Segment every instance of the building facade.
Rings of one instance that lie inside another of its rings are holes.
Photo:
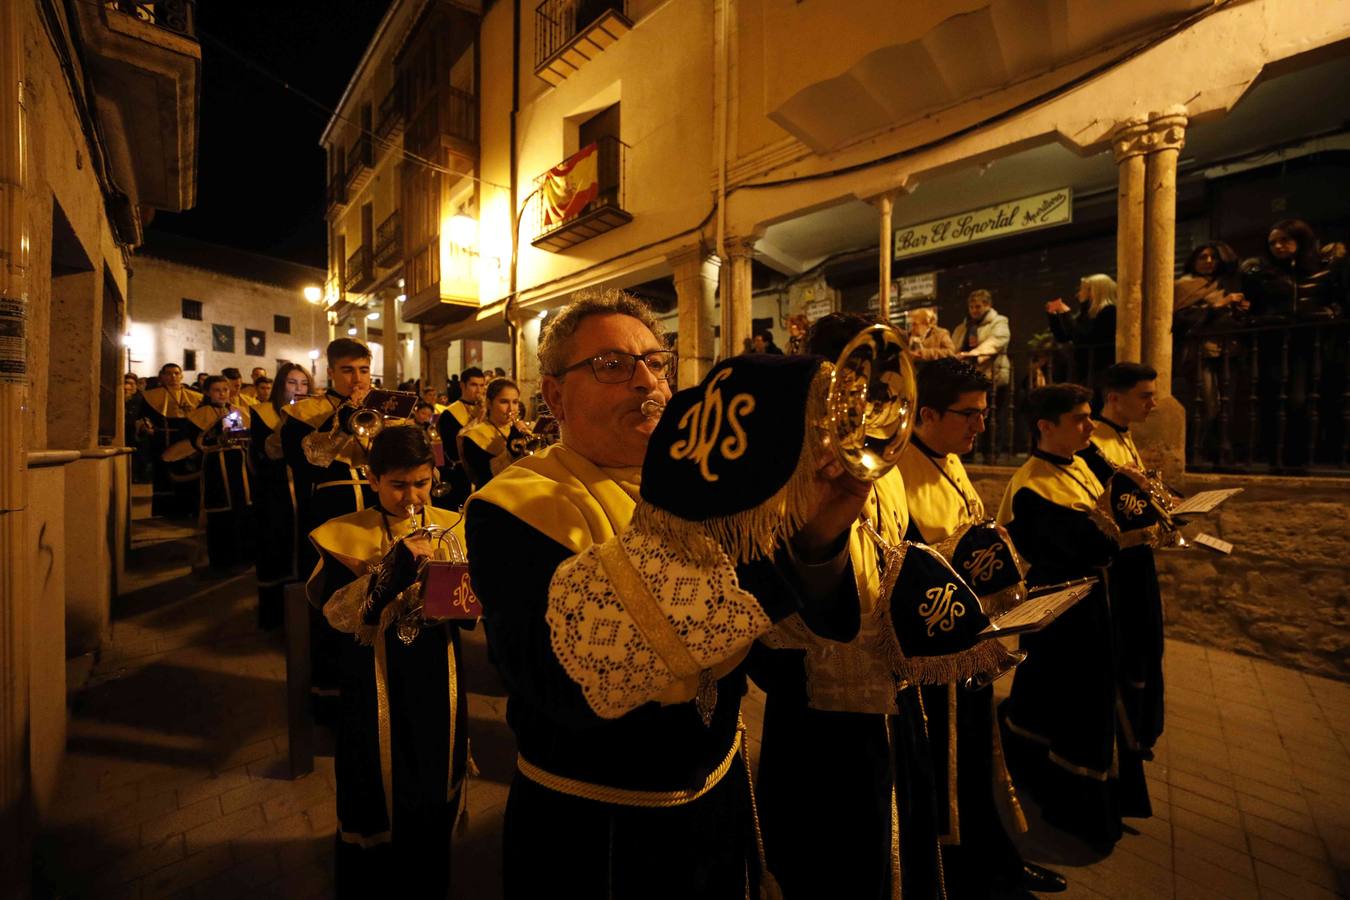
[[[191,383],[199,373],[217,374],[227,367],[237,368],[246,378],[253,367],[262,367],[273,375],[284,362],[297,362],[323,380],[320,361],[329,331],[322,304],[310,302],[305,298],[305,288],[319,289],[326,276],[323,270],[213,245],[155,234],[132,260],[126,343],[127,370],[145,378],[157,374],[162,364],[175,363],[183,367],[186,382]]]
[[[129,507],[121,390],[129,253],[142,240],[144,223],[153,210],[184,210],[195,203],[200,53],[188,2],[64,4],[50,0],[20,0],[0,5],[0,294],[0,569],[0,883],[20,897],[27,893],[33,824],[50,802],[66,740],[66,658],[96,649],[106,630],[122,567]]]

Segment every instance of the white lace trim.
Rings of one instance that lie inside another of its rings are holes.
[[[889,628],[888,618],[879,613],[862,616],[858,634],[849,642],[832,641],[812,632],[799,615],[795,614],[782,621],[760,639],[769,648],[803,650],[808,704],[813,709],[828,711],[897,714],[896,695],[900,679],[894,674],[883,646],[882,631]]]
[[[600,717],[615,718],[659,696],[677,677],[639,627],[624,604],[644,602],[630,589],[622,600],[599,558],[599,546],[593,546],[561,564],[551,580],[546,615],[553,650],[568,675],[580,686],[589,705]],[[771,623],[753,596],[739,587],[732,561],[724,552],[712,567],[693,566],[660,539],[626,530],[616,538],[641,580],[696,665],[706,669],[746,649]]]

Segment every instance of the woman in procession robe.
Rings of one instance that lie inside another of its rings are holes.
[[[310,375],[298,364],[286,363],[278,372],[269,398],[251,408],[252,434],[249,450],[255,481],[254,509],[258,537],[256,555],[256,576],[258,584],[258,625],[266,630],[279,626],[283,620],[283,591],[286,583],[298,580],[296,565],[297,532],[294,483],[285,461],[280,439],[281,410],[308,395],[310,386]]]
[[[528,437],[529,432],[519,420],[519,391],[515,382],[505,378],[496,378],[487,387],[484,419],[462,431],[458,436],[460,456],[474,490],[480,489],[505,467],[524,454],[513,446]]]
[[[230,384],[223,376],[212,376],[206,380],[207,400],[187,417],[182,427],[183,440],[176,447],[188,442],[201,453],[200,521],[204,526],[206,553],[210,569],[216,573],[226,573],[238,565],[251,560],[253,547],[252,488],[246,449],[250,426],[249,409],[229,405]]]

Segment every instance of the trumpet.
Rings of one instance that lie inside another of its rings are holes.
[[[349,399],[335,409],[331,427],[327,432],[316,431],[302,438],[301,445],[308,462],[324,469],[349,448],[350,443],[354,440],[364,449],[368,449],[372,440],[390,421],[405,422],[406,418],[386,413],[400,405],[400,397],[405,405],[410,397],[414,404],[417,396],[410,392],[379,391],[368,394],[364,403],[358,404]],[[377,392],[383,399],[383,406],[371,405]],[[348,408],[355,409],[343,424],[342,411]]]
[[[917,387],[913,368],[900,333],[890,325],[876,324],[863,329],[844,348],[833,366],[825,402],[825,418],[818,423],[824,443],[830,446],[845,469],[858,480],[871,481],[880,478],[895,465],[909,440],[917,410]]]

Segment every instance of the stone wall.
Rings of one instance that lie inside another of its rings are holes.
[[[1350,479],[1189,475],[1177,487],[1186,493],[1223,487],[1240,487],[1245,490],[1212,514],[1188,525],[1187,535],[1202,530],[1234,544],[1233,554],[1224,557],[1200,548],[1157,553],[1168,636],[1262,658],[1324,676],[1350,681],[1350,516]],[[973,466],[970,474],[991,512],[996,510],[1012,468]]]

